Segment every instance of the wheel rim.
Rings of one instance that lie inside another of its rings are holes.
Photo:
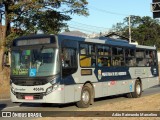
[[[139,83],[136,87],[136,91],[139,96],[141,92],[141,87]]]
[[[87,104],[89,101],[90,95],[89,97],[89,92],[85,90],[82,95],[82,99],[85,104]]]

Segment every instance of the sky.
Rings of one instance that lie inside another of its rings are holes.
[[[69,25],[70,30],[78,30],[87,33],[97,33],[106,31],[112,28],[112,26],[119,22],[123,22],[123,19],[128,16],[130,15],[143,16],[148,16],[152,17],[151,7],[152,0],[88,0],[88,2],[89,16],[85,17],[84,16],[72,15],[72,20],[68,23]]]

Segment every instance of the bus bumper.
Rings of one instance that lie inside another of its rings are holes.
[[[43,93],[21,93],[19,92],[13,93],[11,89],[11,93],[10,91],[11,94],[11,101],[14,102],[20,102],[24,103],[22,102],[31,103],[64,103],[64,90],[61,88],[64,86],[58,86],[60,87],[56,90],[55,90],[48,94],[47,95]]]

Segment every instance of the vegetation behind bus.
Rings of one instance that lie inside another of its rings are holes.
[[[136,41],[141,45],[145,45],[152,46],[156,45],[156,47],[157,47],[159,51],[160,49],[160,21],[157,19],[152,19],[151,17],[147,16],[142,17],[138,16],[131,16],[131,26],[132,34],[131,32],[132,40]],[[112,29],[112,30],[120,35],[125,36],[123,37],[129,38],[128,23],[128,17],[127,17],[125,18],[124,18],[123,22],[120,22],[113,26]]]
[[[87,5],[88,4],[87,0],[73,0],[69,2],[64,0],[59,1],[45,0],[32,0],[28,1],[24,0],[20,1],[6,0],[0,0],[0,5],[1,5],[5,6],[2,8],[5,15],[3,16],[5,21],[4,38],[1,37],[1,52],[2,56],[5,51],[5,49],[8,49],[13,39],[20,36],[29,34],[34,33],[35,33],[39,30],[43,31],[44,33],[51,34],[55,34],[61,31],[62,27],[64,29],[68,29],[67,25],[68,24],[64,22],[67,21],[71,20],[70,14],[74,14],[88,16],[88,12]],[[2,63],[3,61],[1,56],[0,63],[0,72],[2,69]],[[66,5],[65,9],[62,8]]]

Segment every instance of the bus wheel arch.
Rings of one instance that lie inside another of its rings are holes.
[[[77,107],[82,108],[88,108],[91,103],[92,105],[94,100],[93,95],[93,87],[91,83],[90,82],[86,82],[83,86],[82,88],[80,101],[79,101],[75,104],[77,104]]]
[[[142,82],[140,78],[138,77],[135,82],[134,88],[134,92],[131,93],[133,98],[139,98],[141,96],[142,92]]]

